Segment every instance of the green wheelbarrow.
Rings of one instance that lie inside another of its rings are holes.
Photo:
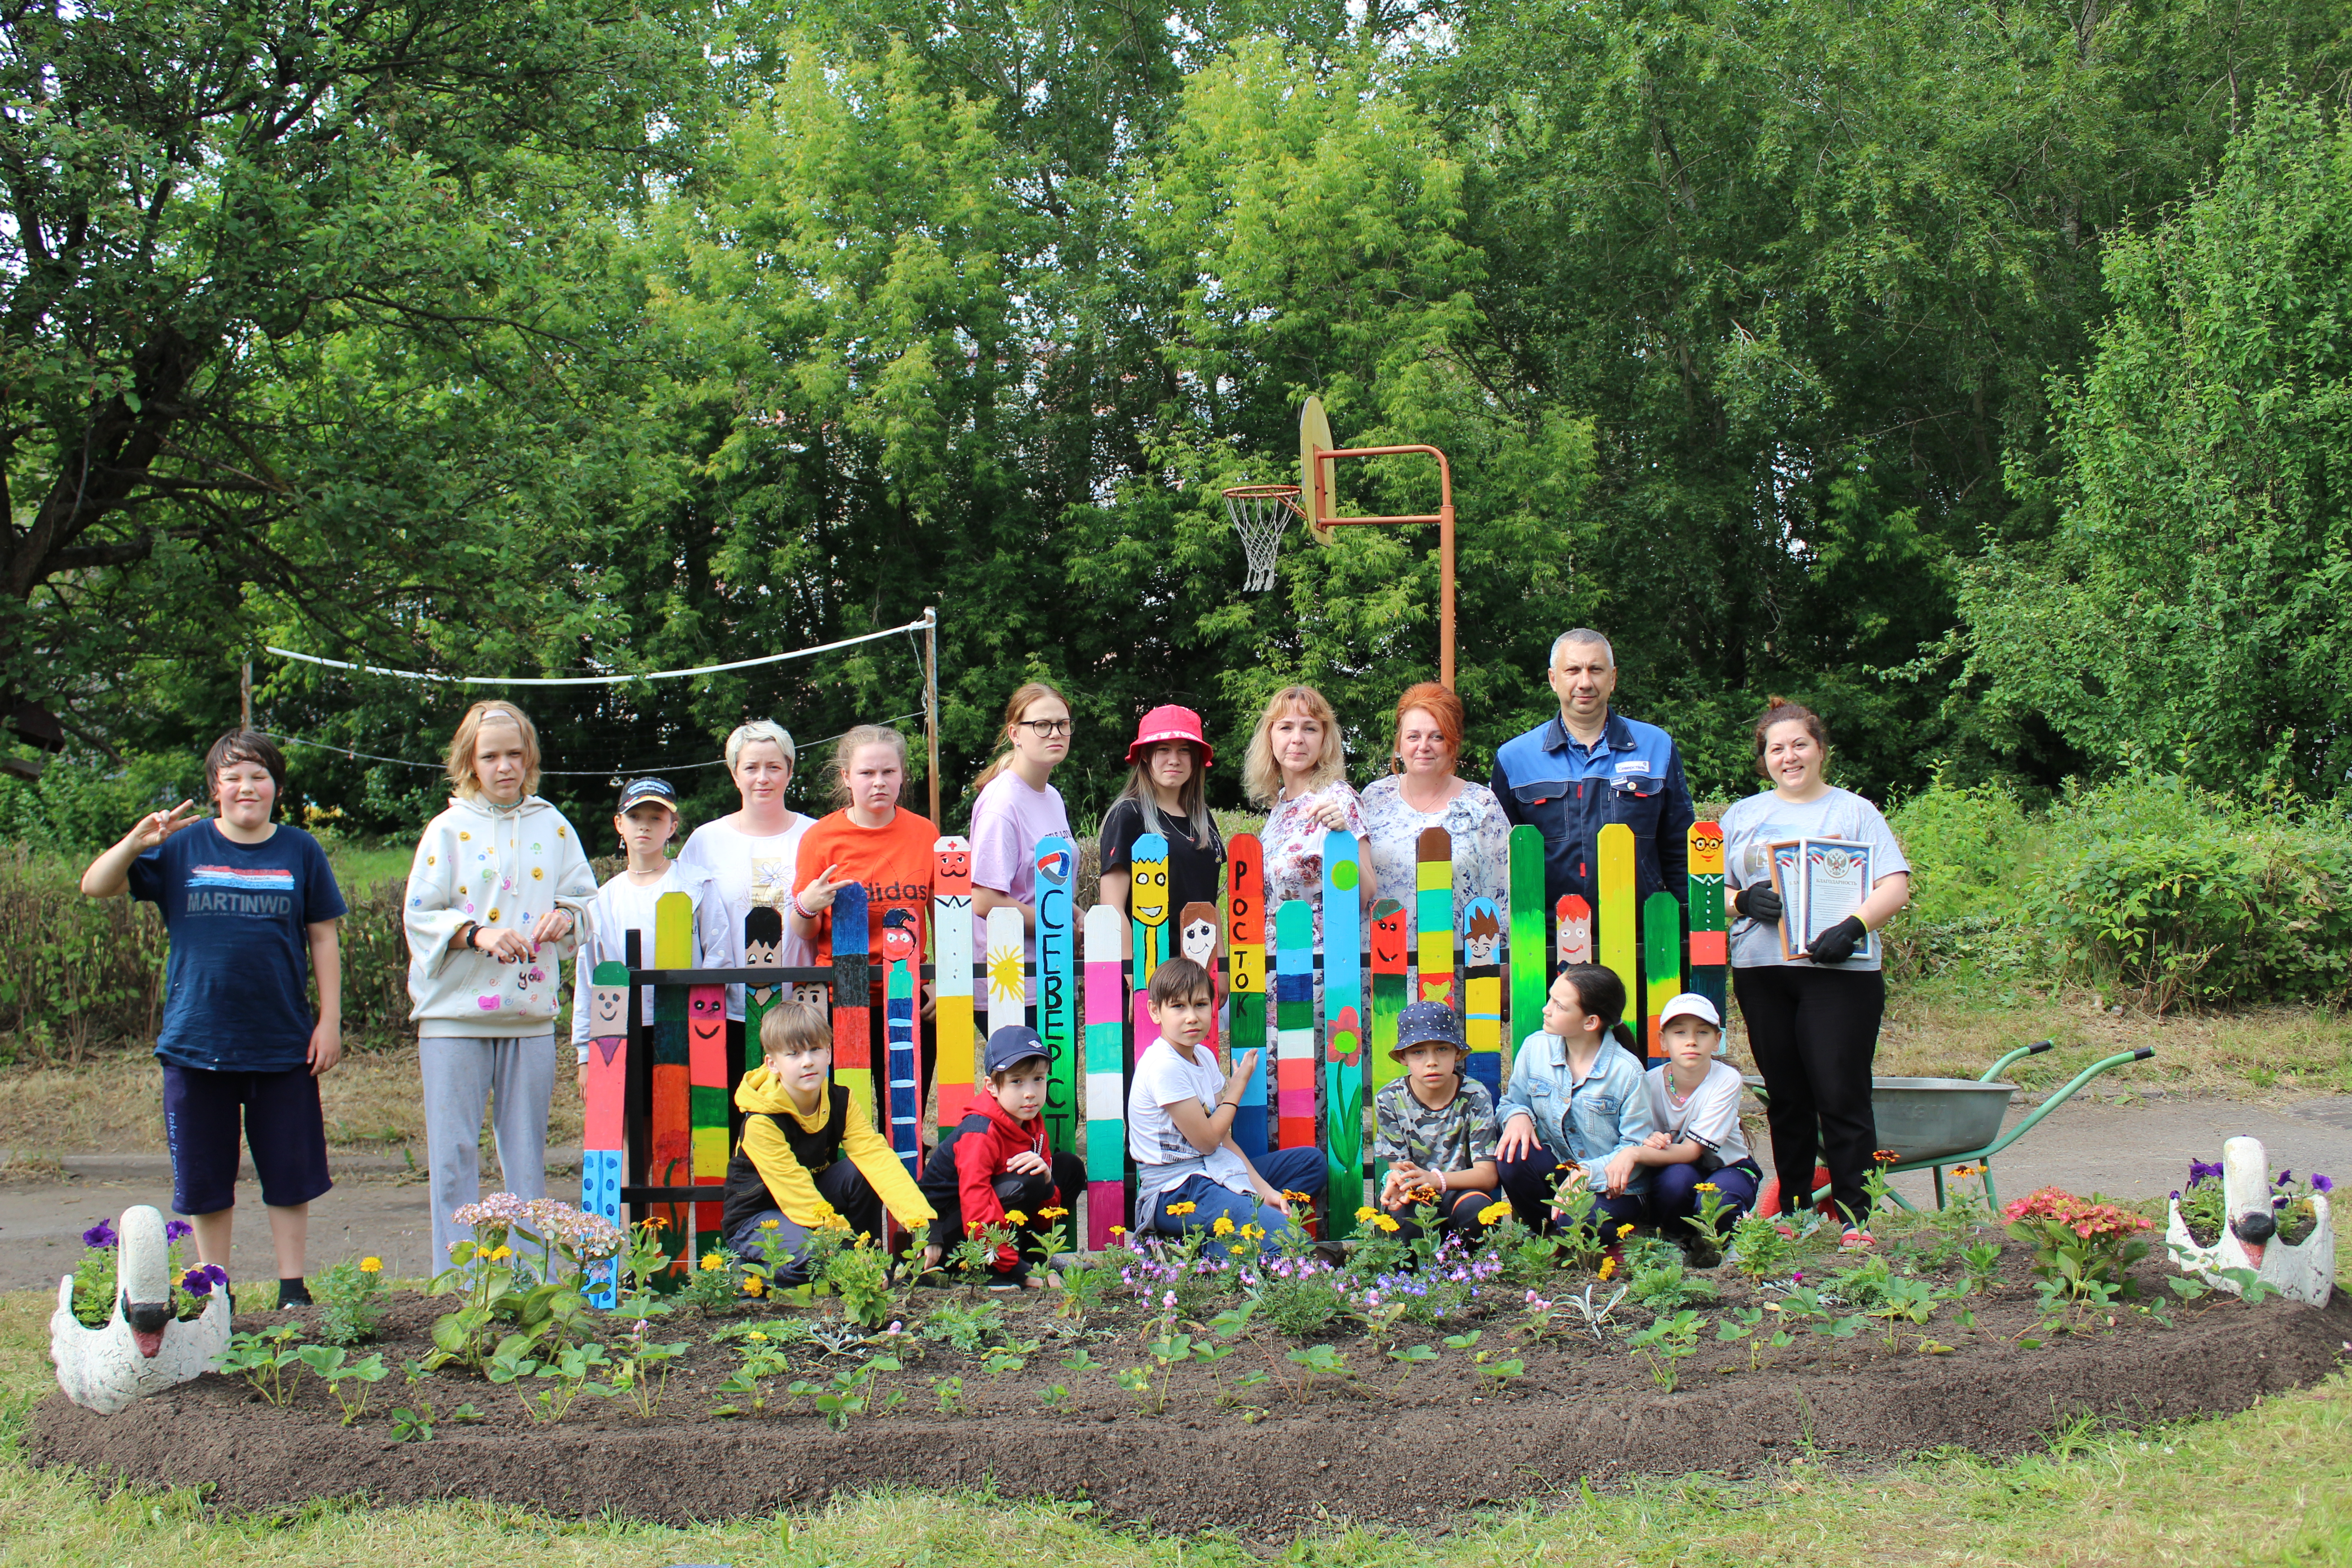
[[[2000,1129],[2018,1085],[2000,1080],[1999,1075],[2019,1059],[2050,1051],[2054,1043],[2045,1039],[2013,1049],[1997,1059],[1979,1079],[1876,1076],[1873,1080],[1873,1104],[1878,1145],[1897,1156],[1885,1170],[1890,1174],[1926,1169],[1931,1171],[1937,1207],[1946,1206],[1945,1167],[1954,1165],[1981,1165],[1987,1202],[1998,1208],[1990,1161],[2093,1080],[2117,1067],[2154,1057],[2152,1047],[2116,1054],[2090,1065],[2004,1134]],[[1777,1212],[1779,1185],[1777,1173],[1758,1194],[1757,1212]],[[1761,1101],[1769,1099],[1759,1077],[1747,1076],[1744,1080]],[[1825,1184],[1811,1194],[1817,1204],[1831,1191]],[[1892,1201],[1908,1210],[1915,1205],[1890,1191]]]

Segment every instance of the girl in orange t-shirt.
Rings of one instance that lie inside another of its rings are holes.
[[[800,842],[789,921],[793,933],[814,943],[819,965],[832,962],[832,907],[838,889],[850,881],[863,884],[868,899],[868,952],[880,959],[886,914],[893,907],[912,910],[918,954],[926,947],[938,828],[929,819],[898,805],[908,772],[906,740],[896,730],[867,724],[843,735],[833,756],[836,795],[845,805],[807,827]],[[930,1012],[930,987],[924,987],[924,1013]]]

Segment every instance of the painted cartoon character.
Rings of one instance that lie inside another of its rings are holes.
[[[830,988],[822,981],[802,981],[794,983],[792,989],[793,999],[797,1003],[811,1006],[822,1013],[827,1012],[830,997]]]
[[[725,1024],[724,988],[716,986],[694,986],[688,992],[688,1026],[690,1041],[707,1043],[715,1038],[723,1039]]]
[[[1180,951],[1181,955],[1212,971],[1217,947],[1217,933],[1214,906],[1207,903],[1193,903],[1183,907],[1180,934]]]
[[[935,889],[940,897],[961,895],[969,897],[971,870],[971,847],[969,839],[957,836],[940,837],[934,844]]]
[[[1724,838],[1719,824],[1713,822],[1697,822],[1691,826],[1688,838],[1688,873],[1694,876],[1722,875],[1725,869]]]
[[[1402,973],[1406,963],[1407,940],[1407,923],[1402,904],[1395,899],[1384,898],[1378,900],[1373,910],[1370,929],[1370,959],[1372,970],[1377,973]]]
[[[626,1035],[625,1010],[627,993],[625,983],[607,984],[601,980],[591,986],[589,995],[589,1030],[592,1037],[600,1040],[611,1039],[616,1042]],[[620,965],[598,964],[601,970]]]
[[[898,962],[914,963],[917,952],[916,917],[913,910],[902,907],[894,907],[885,910],[883,927],[883,956],[886,963]]]
[[[1468,911],[1464,932],[1465,968],[1498,964],[1502,931],[1497,912],[1491,900],[1482,899],[1475,901]]]
[[[1557,951],[1559,962],[1564,964],[1592,963],[1591,910],[1589,902],[1582,896],[1571,894],[1561,898],[1557,906]]]

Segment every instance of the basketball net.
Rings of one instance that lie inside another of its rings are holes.
[[[1302,515],[1297,502],[1301,489],[1295,485],[1261,485],[1229,488],[1223,491],[1232,522],[1242,538],[1248,569],[1244,592],[1265,592],[1274,587],[1279,539],[1295,517]]]

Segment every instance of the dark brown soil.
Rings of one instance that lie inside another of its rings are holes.
[[[307,1379],[288,1410],[265,1405],[240,1384],[213,1374],[111,1419],[90,1415],[52,1393],[37,1411],[26,1449],[37,1464],[79,1464],[139,1482],[202,1489],[220,1506],[264,1510],[313,1498],[363,1496],[382,1504],[461,1496],[529,1506],[564,1518],[615,1513],[677,1524],[810,1506],[875,1484],[993,1488],[1003,1497],[1091,1498],[1100,1515],[1177,1532],[1225,1527],[1261,1539],[1339,1521],[1423,1524],[1452,1511],[1641,1474],[1752,1474],[1805,1451],[1832,1462],[1869,1463],[1951,1444],[1996,1458],[2030,1448],[2078,1417],[2123,1424],[2231,1413],[2331,1372],[2352,1336],[2352,1307],[2340,1292],[2326,1310],[2216,1296],[2172,1309],[2172,1328],[2130,1310],[2026,1347],[2039,1315],[2021,1276],[1967,1300],[1977,1326],[1958,1328],[1946,1306],[1923,1332],[1951,1351],[1925,1354],[1910,1328],[1893,1352],[1883,1336],[1804,1337],[1751,1364],[1748,1348],[1715,1340],[1725,1309],[1764,1299],[1728,1273],[1675,1392],[1664,1392],[1614,1338],[1528,1340],[1514,1313],[1485,1317],[1476,1350],[1443,1347],[1438,1331],[1407,1330],[1401,1342],[1430,1343],[1440,1359],[1406,1366],[1359,1336],[1333,1341],[1353,1373],[1295,1397],[1286,1342],[1266,1332],[1220,1363],[1178,1370],[1160,1413],[1118,1384],[1115,1371],[1145,1363],[1150,1330],[1136,1307],[1097,1312],[1083,1326],[1054,1314],[1058,1292],[1000,1298],[1013,1338],[1040,1342],[1021,1368],[989,1373],[973,1356],[909,1335],[889,1341],[905,1367],[881,1381],[906,1402],[835,1433],[784,1384],[854,1364],[807,1346],[770,1386],[765,1415],[714,1416],[736,1350],[706,1342],[709,1326],[681,1311],[660,1337],[696,1342],[650,1422],[619,1401],[583,1400],[560,1426],[532,1426],[512,1392],[454,1372],[408,1391],[395,1371],[356,1426],[345,1427],[323,1387]],[[478,1425],[440,1424],[432,1442],[394,1443],[388,1412],[423,1394],[445,1412],[470,1400],[487,1415]],[[431,1320],[446,1302],[397,1300],[381,1348],[391,1366],[426,1353]],[[1525,1363],[1521,1376],[1498,1382],[1473,1364],[1476,1352]],[[940,1414],[938,1383],[961,1378],[963,1413]],[[950,1293],[924,1290],[909,1303],[908,1321]],[[1073,1372],[1063,1360],[1082,1345],[1098,1365]],[[1057,1384],[1069,1393],[1050,1410],[1039,1395]],[[1256,1388],[1240,1384],[1253,1367],[1275,1375]],[[2152,1268],[2143,1283],[2169,1299]]]

